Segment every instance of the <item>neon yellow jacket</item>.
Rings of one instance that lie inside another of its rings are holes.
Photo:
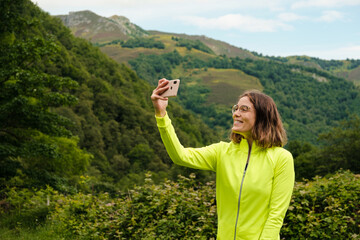
[[[276,147],[265,149],[258,146],[254,141],[250,150],[247,141],[243,139],[240,144],[221,142],[201,148],[184,148],[178,139],[169,117],[165,115],[164,117],[156,117],[158,127],[164,144],[170,157],[175,164],[198,169],[209,170],[216,172],[216,195],[218,222],[217,240],[244,240],[267,239],[276,240],[280,239],[279,233],[284,217],[289,205],[294,185],[294,167],[291,153],[280,147]]]

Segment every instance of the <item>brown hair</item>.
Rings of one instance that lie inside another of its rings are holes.
[[[255,109],[256,114],[256,118],[254,126],[252,130],[252,136],[253,140],[257,142],[258,145],[264,148],[268,148],[276,146],[283,146],[286,144],[287,140],[286,132],[284,128],[274,100],[269,96],[259,91],[255,90],[251,90],[243,93],[239,98],[248,97]],[[236,143],[239,143],[243,137],[243,136],[237,133],[232,132],[230,136],[231,140]]]

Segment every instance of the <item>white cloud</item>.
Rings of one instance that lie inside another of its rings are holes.
[[[238,8],[247,9],[256,9],[260,8],[275,9],[283,9],[283,8],[287,0],[274,0],[270,1],[266,0],[254,0],[250,1],[246,0],[225,0],[221,1],[215,0],[148,0],[76,0],[78,1],[68,0],[59,1],[55,0],[31,0],[35,3],[39,3],[40,6],[46,6],[49,8],[57,7],[58,8],[62,6],[67,5],[72,7],[77,6],[90,7],[94,6],[112,8],[116,8],[120,7],[125,8],[134,8],[138,9],[151,7],[152,8],[166,8],[169,6],[175,6],[179,7],[184,6],[189,9],[192,7],[195,11],[201,12],[205,9],[220,9],[240,9]]]
[[[337,20],[339,20],[343,18],[343,14],[341,12],[335,11],[324,11],[322,16],[315,20],[322,22],[333,22]]]
[[[284,12],[286,13],[282,13],[278,15],[278,19],[282,21],[287,22],[306,19],[308,18],[304,16],[301,16],[297,14],[290,12]]]
[[[252,11],[264,11],[271,12],[286,11],[284,10],[290,6],[287,0],[231,0],[224,0],[222,1],[216,0],[140,0],[64,0],[60,1],[56,0],[31,0],[46,11],[54,15],[61,14],[66,14],[70,11],[90,10],[102,16],[108,17],[115,14],[121,14],[130,18],[141,19],[146,19],[143,15],[144,12],[149,12],[145,17],[150,17],[150,12],[153,13],[152,18],[159,18],[162,16],[180,16],[185,15],[198,16],[223,15],[227,13],[242,13]]]
[[[319,7],[333,8],[334,7],[353,6],[360,5],[360,0],[306,0],[304,1],[298,1],[293,4],[292,4],[291,8],[294,9],[302,8]]]
[[[181,18],[185,23],[196,26],[202,28],[212,29],[229,30],[233,29],[238,30],[249,32],[274,32],[278,30],[291,30],[292,26],[277,20],[272,20],[256,18],[251,16],[247,16],[239,14],[229,14],[216,18],[208,18],[192,16],[186,16]]]

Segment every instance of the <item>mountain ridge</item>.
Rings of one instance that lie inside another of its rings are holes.
[[[100,16],[88,10],[83,10],[85,11],[71,12],[67,15],[56,15],[55,17],[60,18],[63,22],[73,33],[77,37],[85,38],[93,43],[93,44],[98,43],[110,42],[114,40],[127,40],[134,37],[147,37],[157,35],[171,35],[188,39],[199,40],[209,47],[218,55],[226,55],[230,57],[253,58],[257,58],[250,51],[237,47],[225,42],[207,37],[203,35],[191,35],[176,33],[170,33],[153,30],[145,30],[135,24],[131,23],[129,19],[123,16],[119,16],[115,15],[108,18]],[[113,26],[110,23],[117,25],[112,27],[119,29],[120,32],[117,32],[112,29],[107,28],[107,25]],[[79,21],[82,17],[84,21]],[[104,24],[102,27],[100,23]]]
[[[100,16],[93,12],[88,10],[83,10],[85,11],[70,12],[66,15],[56,15],[55,17],[60,18],[63,22],[65,26],[69,27],[75,36],[83,38],[88,40],[92,42],[105,41],[109,41],[115,39],[122,39],[126,40],[132,37],[141,37],[148,36],[148,33],[144,30],[131,22],[127,17],[114,15],[109,18],[104,17]]]
[[[324,70],[338,77],[344,78],[354,83],[355,85],[360,86],[360,60],[346,59],[348,60],[324,60],[312,57],[304,56],[293,56],[281,57],[267,56],[231,45],[231,44],[202,35],[188,35],[184,33],[170,33],[153,30],[145,30],[135,24],[131,23],[129,19],[123,16],[119,16],[115,15],[108,18],[100,16],[90,11],[86,10],[85,11],[71,12],[67,15],[62,15],[54,16],[60,18],[63,22],[65,26],[69,27],[75,36],[87,39],[94,44],[98,44],[109,43],[113,41],[125,41],[132,38],[155,37],[169,35],[192,40],[199,40],[211,49],[217,55],[225,55],[228,57],[233,57],[268,60],[275,60],[284,63],[300,65]],[[117,49],[111,49],[107,46],[100,49],[116,60],[125,63],[132,58],[136,58],[140,53],[149,54],[154,52],[147,49],[126,52],[124,57],[116,53]],[[355,67],[342,67],[352,65],[355,60]],[[324,63],[331,66],[331,68],[324,67]]]

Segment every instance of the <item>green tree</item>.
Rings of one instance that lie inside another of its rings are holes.
[[[360,150],[360,117],[356,115],[352,115],[349,120],[345,120],[340,122],[340,124],[328,133],[320,135],[320,141],[323,142],[322,159],[322,164],[324,167],[324,173],[328,172],[332,172],[337,169],[343,168],[344,169],[348,169],[355,173],[360,173],[360,164],[359,166],[360,158],[359,152]]]
[[[165,47],[165,46],[162,42],[158,41],[157,41],[153,38],[132,38],[121,44],[123,46],[121,47],[131,48],[142,47],[147,48],[151,48],[164,49]]]
[[[339,169],[349,170],[355,173],[359,173],[360,171],[359,162],[360,160],[358,152],[360,151],[360,116],[353,115],[350,119],[342,121],[337,126],[327,133],[320,135],[319,140],[321,145],[317,147],[311,145],[307,143],[301,144],[299,141],[289,142],[289,150],[293,153],[295,160],[295,165],[296,177],[299,181],[303,178],[309,179],[317,175],[322,176],[336,172]]]
[[[52,109],[62,106],[71,106],[78,101],[71,91],[79,85],[72,79],[45,72],[44,68],[52,66],[60,47],[52,35],[41,36],[32,34],[39,29],[39,22],[37,18],[29,18],[29,12],[34,10],[30,1],[16,1],[1,1],[0,10],[3,19],[0,29],[0,151],[0,163],[2,167],[1,177],[5,179],[13,177],[19,169],[34,171],[40,168],[31,169],[31,166],[40,166],[41,170],[62,177],[67,177],[73,174],[77,174],[85,169],[90,157],[78,148],[76,139],[70,139],[72,133],[66,128],[71,125],[69,120],[54,113]],[[68,168],[70,166],[75,168]]]

